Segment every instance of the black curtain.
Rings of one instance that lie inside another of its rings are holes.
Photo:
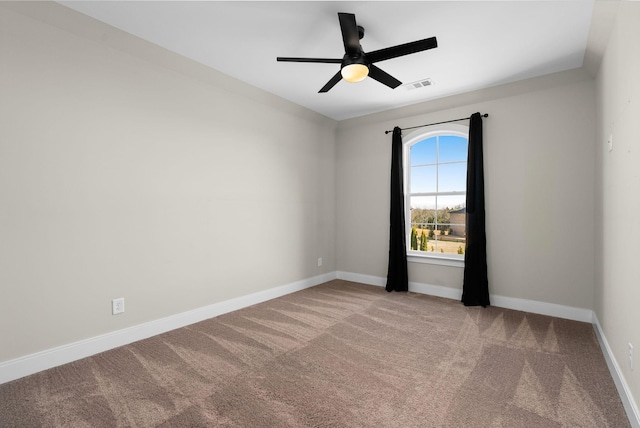
[[[484,181],[483,164],[483,125],[481,113],[474,113],[470,118],[468,149],[466,207],[466,246],[462,301],[465,306],[481,306],[485,307],[490,304],[489,300],[487,267],[486,244],[485,217]]]
[[[408,281],[406,247],[406,237],[404,211],[403,169],[402,154],[402,141],[401,130],[398,126],[393,129],[392,150],[391,181],[390,216],[389,262],[386,289],[388,292],[395,291],[408,291]]]

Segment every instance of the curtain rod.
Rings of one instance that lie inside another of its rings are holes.
[[[401,128],[401,130],[406,130],[435,125],[454,122],[459,121],[466,120],[470,119],[470,117],[467,117],[463,118],[455,119],[439,122],[422,125],[404,128]],[[480,116],[485,118],[489,116],[486,112],[485,114],[484,114]],[[386,129],[385,134],[387,134],[394,131],[392,130],[387,130]]]

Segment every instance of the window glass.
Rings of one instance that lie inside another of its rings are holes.
[[[466,186],[466,172],[467,166],[466,161],[464,162],[441,164],[438,166],[437,181],[437,192],[445,192],[458,191],[465,192]]]
[[[411,155],[411,166],[420,165],[432,165],[436,163],[436,139],[434,136],[433,138],[429,138],[423,141],[419,144],[414,145],[410,147]]]
[[[462,161],[466,163],[467,159],[467,138],[458,136],[446,135],[439,136],[439,162],[443,163],[448,162]]]
[[[468,128],[454,125],[449,128],[426,129],[405,141],[405,156],[409,156],[405,163],[405,183],[407,183],[406,202],[406,218],[411,220],[407,225],[407,249],[409,255],[456,258],[463,259],[466,241],[466,212],[465,208],[466,196],[466,184]]]
[[[437,183],[438,171],[436,165],[432,165],[430,166],[419,166],[411,168],[411,176],[410,178],[412,193],[416,193],[437,192]]]

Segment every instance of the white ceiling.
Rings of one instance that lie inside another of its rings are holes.
[[[533,1],[376,1],[356,2],[334,1],[279,1],[198,1],[194,2],[174,1],[62,1],[64,5],[132,34],[329,117],[340,120],[546,74],[582,67],[594,5],[593,0]],[[357,23],[366,29],[361,44],[365,52],[435,36],[438,40],[438,48],[375,64],[404,83],[430,78],[434,85],[410,91],[401,86],[393,90],[369,78],[359,83],[339,82],[329,93],[319,94],[318,90],[339,70],[339,64],[321,64],[276,62],[276,56],[341,58],[344,53],[337,12],[355,13]]]

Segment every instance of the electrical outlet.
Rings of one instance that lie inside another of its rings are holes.
[[[629,367],[633,372],[633,345],[630,343],[628,343],[628,350]]]
[[[317,261],[317,266],[320,267],[321,267],[323,262],[322,258],[318,258]]]
[[[124,298],[118,298],[112,300],[112,313],[113,315],[120,314],[125,312],[125,307]]]

